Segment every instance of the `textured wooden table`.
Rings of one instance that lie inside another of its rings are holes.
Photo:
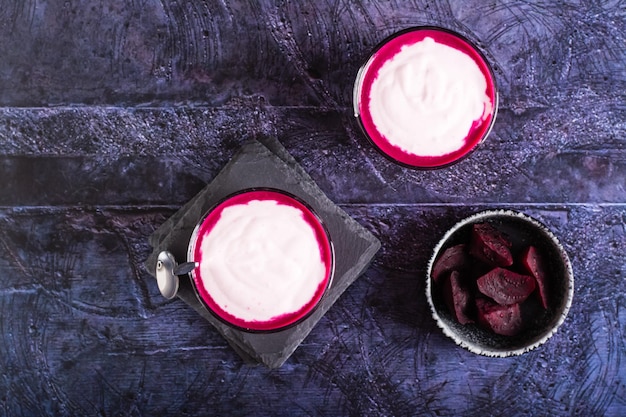
[[[0,415],[96,415],[483,416],[487,415],[624,416],[626,411],[626,6],[623,1],[542,2],[508,1],[379,2],[369,1],[278,2],[153,0],[0,0]],[[367,272],[350,287],[282,367],[274,370],[244,363],[217,332],[182,300],[166,301],[142,265],[150,252],[148,236],[214,177],[246,139],[276,136],[333,201],[382,241],[382,249]],[[424,295],[424,273],[433,245],[458,219],[486,208],[509,208],[522,211],[548,224],[569,252],[576,278],[574,304],[563,326],[544,346],[522,356],[503,359],[481,357],[458,347],[434,325]],[[491,137],[474,153],[458,164],[442,170],[419,172],[395,166],[372,149],[359,131],[351,110],[351,87],[357,68],[375,43],[399,29],[422,24],[446,26],[476,40],[495,67],[501,106]]]

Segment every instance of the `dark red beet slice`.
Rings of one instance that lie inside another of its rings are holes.
[[[519,333],[523,327],[523,323],[520,306],[518,303],[506,306],[497,304],[489,300],[482,298],[476,298],[477,316],[479,324],[497,334],[508,336],[513,336]]]
[[[472,298],[470,293],[467,288],[463,285],[459,271],[452,271],[449,277],[444,284],[444,297],[447,305],[450,311],[459,323],[464,324],[475,322],[469,317],[472,304]]]
[[[464,270],[469,264],[470,259],[467,251],[467,247],[464,243],[459,245],[453,246],[445,250],[434,263],[431,274],[432,277],[435,282],[439,281],[443,275],[453,270]]]
[[[510,250],[511,244],[504,236],[503,234],[488,223],[478,223],[473,225],[469,253],[478,259],[493,266],[507,267],[513,265],[513,258]]]
[[[547,280],[545,264],[538,250],[533,246],[529,246],[522,255],[522,263],[526,269],[536,280],[542,305],[544,309],[548,309],[548,299],[549,297],[547,285]]]
[[[536,286],[536,282],[534,278],[530,276],[524,275],[502,268],[498,267],[477,279],[477,285],[480,292],[496,301],[500,305],[510,305],[524,301],[534,290]]]

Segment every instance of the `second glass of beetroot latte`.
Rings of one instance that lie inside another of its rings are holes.
[[[365,135],[381,153],[393,161],[407,167],[419,169],[429,169],[445,167],[458,161],[475,149],[488,135],[496,118],[498,98],[494,74],[484,55],[466,38],[450,30],[434,27],[414,27],[399,32],[386,39],[377,46],[357,74],[353,92],[353,105],[355,114]]]

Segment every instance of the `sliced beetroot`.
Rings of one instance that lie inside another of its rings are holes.
[[[447,305],[450,311],[458,322],[462,324],[466,324],[475,322],[470,317],[471,313],[470,311],[473,306],[471,293],[463,283],[460,273],[456,270],[451,272],[451,273],[444,283],[444,297]]]
[[[469,253],[476,258],[493,266],[507,267],[513,265],[513,258],[510,250],[511,244],[506,237],[489,223],[478,223],[473,225],[470,243]]]
[[[526,269],[536,280],[541,302],[544,309],[548,309],[548,299],[549,297],[547,285],[547,275],[544,261],[538,250],[534,246],[530,246],[523,252],[521,260]]]
[[[519,274],[504,268],[497,267],[486,274],[477,279],[477,284],[478,288],[481,293],[491,298],[501,305],[510,305],[524,301],[534,290],[536,286],[536,280],[531,276]]]
[[[478,323],[484,327],[492,331],[497,334],[508,336],[513,336],[519,333],[523,328],[523,323],[521,311],[519,303],[508,305],[501,305],[483,298],[477,298],[476,303]]]
[[[442,276],[453,270],[459,271],[465,269],[470,263],[470,258],[467,251],[467,244],[460,244],[451,247],[445,250],[434,263],[431,274],[434,281],[438,283]]]
[[[529,326],[547,309],[549,301],[548,283],[549,278],[545,255],[539,252],[536,247],[517,247],[512,251],[513,246],[507,235],[498,229],[492,222],[474,224],[466,240],[445,250],[433,264],[431,277],[453,317],[461,324],[476,322],[488,331],[507,336],[515,335],[524,327]],[[515,252],[516,262],[514,263],[513,252]]]

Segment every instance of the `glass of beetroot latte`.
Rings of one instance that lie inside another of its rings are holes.
[[[477,147],[488,135],[496,118],[498,98],[494,74],[484,55],[467,39],[453,31],[436,27],[414,27],[399,32],[386,39],[377,46],[357,73],[353,93],[353,106],[355,114],[365,135],[375,147],[391,160],[404,166],[420,169],[430,169],[444,167],[459,161]]]
[[[426,293],[434,317],[439,327],[459,345],[477,354],[502,357],[522,354],[544,343],[555,333],[566,317],[572,303],[574,283],[573,272],[567,253],[554,234],[542,223],[522,213],[510,210],[489,210],[471,216],[459,222],[448,231],[436,246],[428,266]]]
[[[200,302],[220,320],[241,330],[253,332],[263,332],[284,330],[302,321],[312,313],[331,284],[334,270],[334,251],[330,237],[323,223],[310,206],[299,198],[285,191],[267,188],[244,190],[227,197],[210,210],[194,230],[188,249],[188,260],[197,263],[197,267],[191,272],[192,283]]]

